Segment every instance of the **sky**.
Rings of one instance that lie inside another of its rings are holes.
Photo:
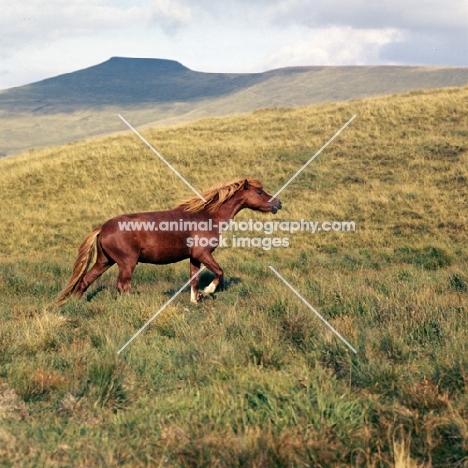
[[[128,57],[162,58],[176,60],[193,70],[208,72],[260,72],[280,67],[320,65],[421,65],[468,66],[468,0],[313,0],[82,0],[75,2],[68,0],[0,0],[0,89],[15,87],[102,63],[113,56]]]

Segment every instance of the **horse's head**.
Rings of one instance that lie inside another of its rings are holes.
[[[244,202],[244,206],[253,210],[264,212],[271,212],[274,214],[283,207],[280,200],[276,198],[272,198],[272,195],[267,193],[262,187],[251,183],[246,179],[244,182],[243,189],[241,189],[243,193]]]

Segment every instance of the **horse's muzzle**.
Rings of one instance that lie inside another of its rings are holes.
[[[274,215],[275,214],[279,211],[278,210],[282,209],[282,205],[281,201],[278,200],[274,205],[272,205],[271,211]]]

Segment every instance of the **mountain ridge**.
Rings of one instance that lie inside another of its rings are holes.
[[[215,117],[250,112],[258,108],[309,105],[329,101],[343,101],[386,94],[394,94],[423,89],[465,86],[468,82],[468,67],[344,66],[322,66],[288,67],[256,73],[210,73],[192,70],[177,61],[165,59],[112,57],[105,62],[79,70],[0,92],[0,156],[22,152],[33,148],[63,144],[79,139],[123,130],[122,123],[116,116],[122,112],[134,126],[151,125],[172,125],[208,117]]]
[[[31,84],[4,91],[0,96],[0,106],[8,109],[17,108],[18,100],[24,101],[21,110],[34,110],[34,104],[28,107],[27,103],[36,103],[45,99],[50,106],[67,111],[96,105],[96,99],[102,105],[138,104],[143,103],[186,101],[228,94],[240,87],[245,87],[269,78],[261,73],[231,74],[198,72],[189,69],[177,61],[161,59],[113,57],[103,63],[72,72],[45,79]]]

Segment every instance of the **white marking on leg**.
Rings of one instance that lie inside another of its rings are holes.
[[[216,289],[217,285],[216,285],[213,280],[207,287],[205,287],[203,291],[205,295],[213,293]]]
[[[197,303],[198,301],[198,297],[197,292],[195,286],[191,286],[191,295],[190,299],[192,303]]]

